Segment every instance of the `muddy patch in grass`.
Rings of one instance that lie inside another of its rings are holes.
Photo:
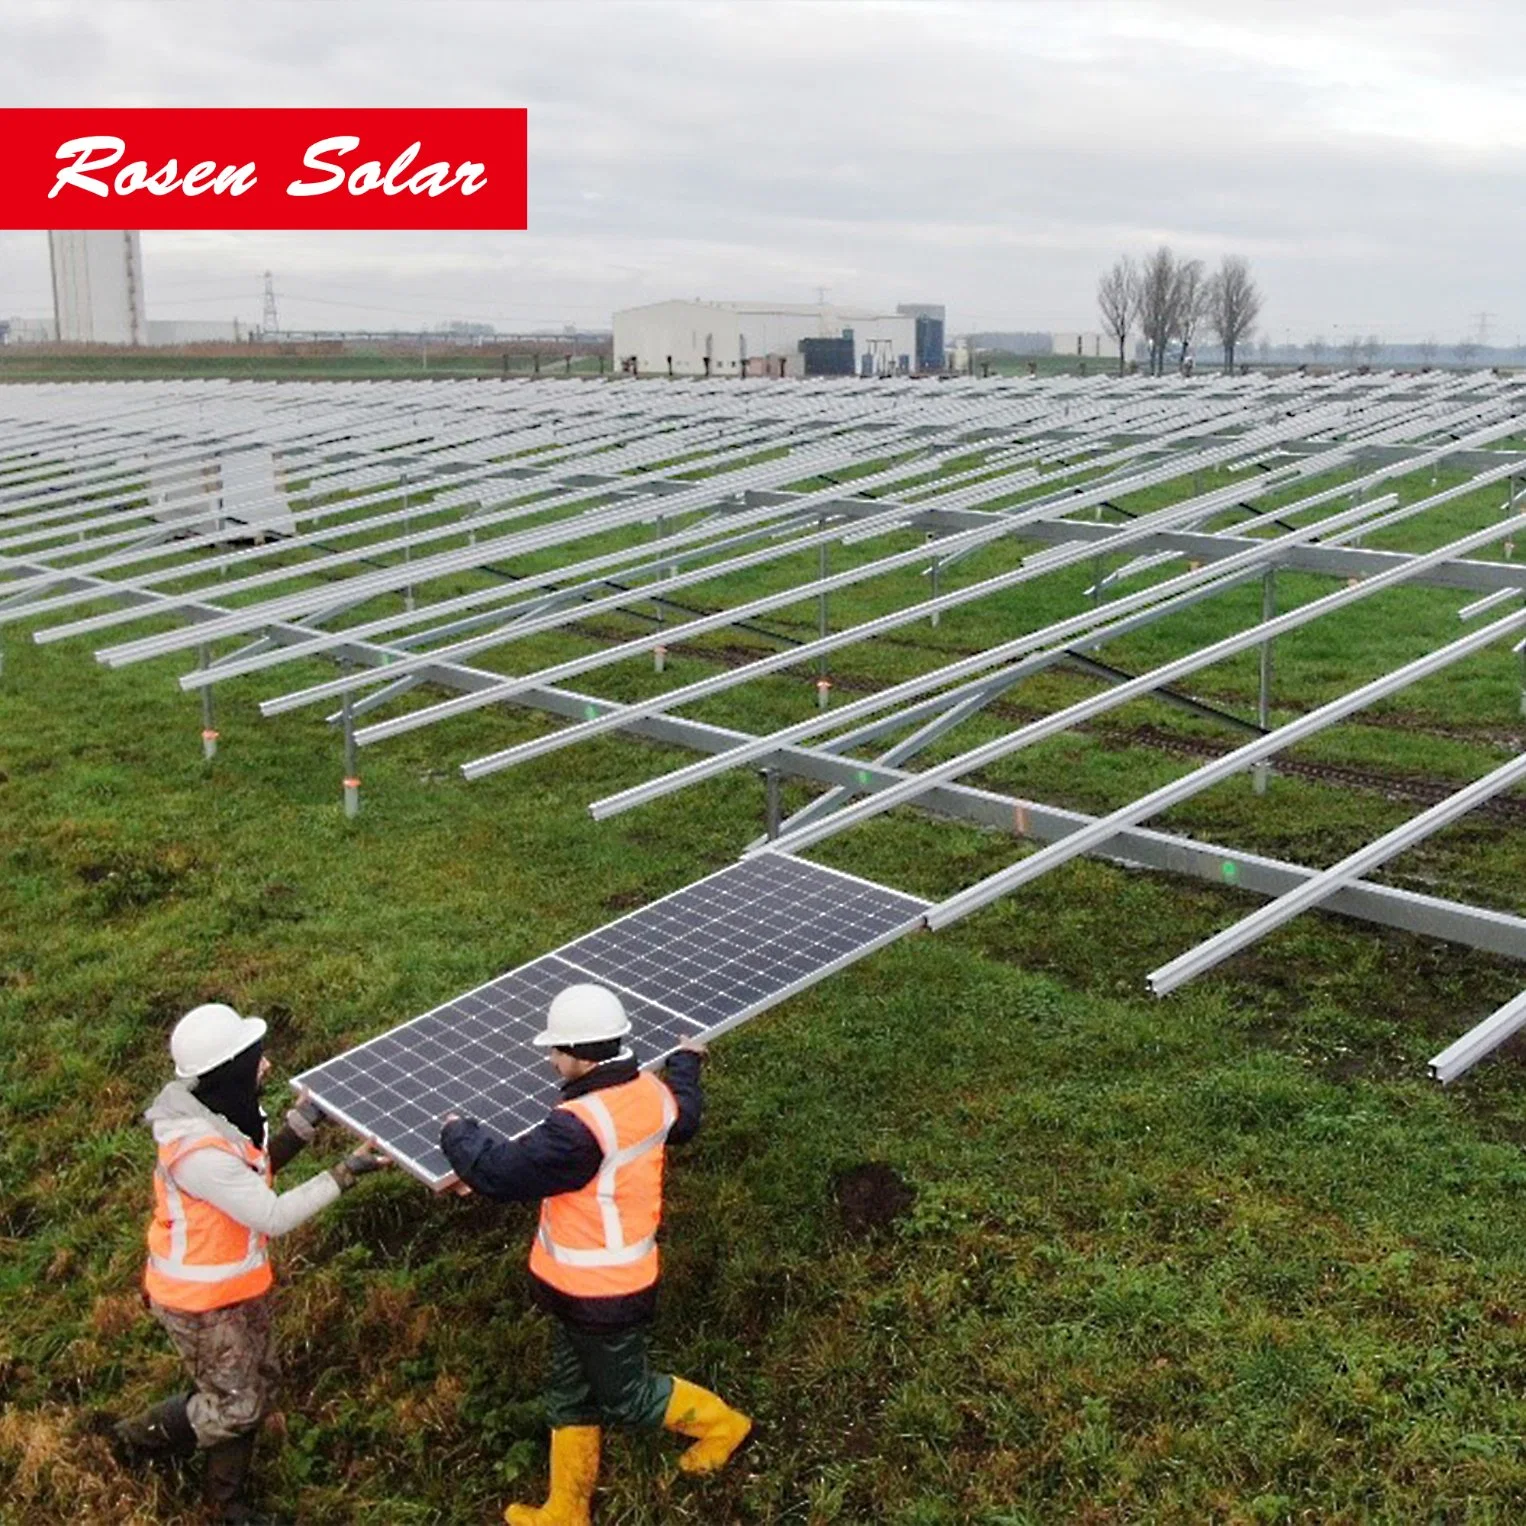
[[[886,1232],[907,1213],[915,1200],[915,1190],[890,1166],[881,1162],[864,1162],[839,1172],[832,1180],[832,1196],[837,1207],[842,1228],[850,1237],[862,1239]]]
[[[166,899],[185,889],[196,867],[193,857],[182,850],[172,848],[157,853],[118,848],[77,866],[77,878],[91,890],[91,899],[97,911],[107,916],[149,906]]]

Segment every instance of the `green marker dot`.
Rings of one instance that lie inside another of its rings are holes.
[[[590,703],[584,706],[584,715],[586,720],[592,720],[598,717],[599,713],[599,708],[595,705]]]
[[[1225,881],[1233,883],[1239,878],[1239,867],[1234,861],[1226,860],[1221,863],[1221,872]]]
[[[871,781],[871,776],[867,770],[858,770],[856,776],[857,782],[861,785],[867,786]]]

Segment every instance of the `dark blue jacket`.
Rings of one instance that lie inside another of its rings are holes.
[[[534,1129],[514,1140],[506,1140],[475,1120],[461,1118],[441,1128],[441,1146],[457,1176],[474,1192],[500,1202],[534,1201],[583,1188],[598,1174],[603,1158],[598,1140],[574,1113],[557,1107]],[[657,1287],[621,1297],[579,1298],[562,1293],[531,1274],[536,1301],[553,1314],[577,1324],[622,1325],[650,1319],[655,1310]],[[665,1078],[677,1105],[677,1116],[666,1143],[681,1144],[692,1138],[700,1126],[703,1106],[700,1082],[701,1056],[689,1051],[677,1051],[668,1058]],[[635,1078],[638,1068],[634,1058],[607,1062],[560,1089],[567,1101],[594,1091],[625,1084]]]

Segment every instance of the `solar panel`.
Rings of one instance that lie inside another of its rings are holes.
[[[589,979],[618,990],[633,1024],[632,1046],[642,1066],[655,1065],[687,1037],[710,1037],[745,1020],[917,926],[929,903],[856,876],[784,855],[763,853],[705,878],[474,989],[295,1078],[331,1117],[378,1142],[401,1165],[434,1188],[449,1184],[453,1172],[437,1144],[440,1120],[448,1110],[476,1117],[510,1138],[534,1128],[557,1099],[557,1083],[544,1054],[530,1044],[558,990]]]

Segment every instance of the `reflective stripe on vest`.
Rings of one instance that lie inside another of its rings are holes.
[[[149,1297],[164,1306],[187,1312],[202,1312],[258,1296],[269,1288],[273,1279],[266,1250],[267,1237],[244,1226],[210,1203],[182,1192],[172,1173],[176,1162],[196,1150],[212,1147],[234,1155],[268,1182],[271,1175],[266,1155],[251,1144],[239,1145],[211,1132],[161,1145],[155,1174],[156,1206],[148,1231],[148,1258],[144,1281]]]
[[[598,1141],[603,1156],[598,1173],[584,1188],[543,1200],[540,1222],[531,1254],[531,1268],[541,1279],[574,1296],[612,1296],[641,1291],[657,1279],[656,1227],[660,1218],[663,1147],[678,1114],[668,1086],[643,1072],[630,1082],[560,1104],[583,1122]],[[628,1239],[627,1226],[644,1232]]]

